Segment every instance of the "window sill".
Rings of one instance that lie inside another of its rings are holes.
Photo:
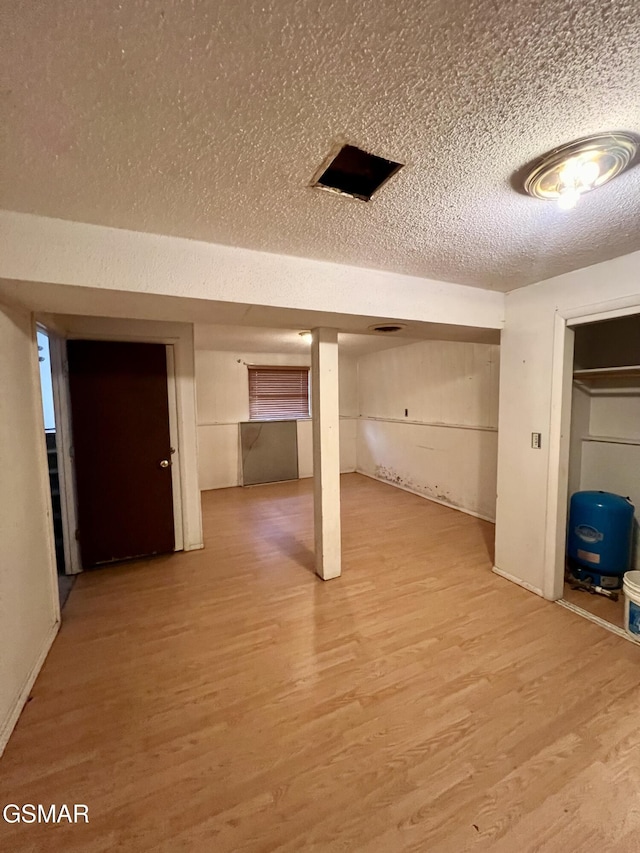
[[[312,417],[308,416],[308,417],[297,418],[295,417],[273,418],[251,418],[245,423],[274,423],[272,422],[310,421]]]

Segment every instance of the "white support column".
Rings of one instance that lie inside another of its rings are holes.
[[[316,572],[325,581],[341,575],[340,469],[339,436],[338,346],[336,329],[317,328],[312,331],[311,364],[314,481],[314,509]]]

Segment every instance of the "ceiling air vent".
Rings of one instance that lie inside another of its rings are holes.
[[[352,145],[344,145],[336,155],[320,167],[320,174],[312,182],[311,186],[365,201],[370,200],[374,193],[404,165],[363,151]]]
[[[378,324],[367,327],[371,332],[386,333],[384,334],[399,332],[406,328],[406,325],[397,323],[387,323],[383,324]]]

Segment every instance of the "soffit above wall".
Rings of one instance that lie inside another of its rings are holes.
[[[3,205],[7,209],[376,268],[504,291],[640,249],[640,167],[584,199],[572,213],[519,194],[510,186],[510,176],[524,164],[557,145],[592,132],[619,129],[640,132],[638,101],[640,4],[632,0],[465,0],[400,0],[396,3],[268,2],[193,4],[139,0],[116,4],[71,0],[29,3],[5,0],[0,14],[5,38],[0,52],[2,121],[5,139]],[[406,165],[370,203],[348,200],[307,187],[315,171],[332,146],[342,140]]]
[[[244,326],[226,326],[195,324],[195,350],[273,353],[310,354],[310,343],[302,339],[298,330]],[[482,330],[433,324],[432,328],[428,329],[417,326],[397,335],[339,332],[338,339],[340,352],[354,356],[359,356],[371,352],[409,345],[420,340],[451,340],[490,343],[499,343],[499,332],[495,330]]]
[[[406,328],[391,339],[368,333],[369,326],[382,322],[392,322],[398,318],[324,312],[179,297],[128,291],[116,292],[110,290],[48,283],[0,279],[0,300],[8,304],[41,315],[105,317],[187,323],[195,324],[196,346],[202,349],[234,350],[238,349],[280,352],[305,351],[297,349],[302,341],[297,332],[319,326],[335,328],[346,334],[342,344],[348,349],[353,342],[349,340],[352,335],[362,350],[395,345],[395,341],[406,343],[429,339],[462,341],[482,343],[499,343],[501,331],[492,328],[402,320]],[[257,345],[261,341],[272,349],[263,349]],[[285,341],[290,341],[286,349],[281,348]]]

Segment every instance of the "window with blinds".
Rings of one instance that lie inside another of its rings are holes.
[[[251,420],[297,419],[309,417],[309,367],[298,367],[261,366],[248,368],[249,384],[249,416]]]

